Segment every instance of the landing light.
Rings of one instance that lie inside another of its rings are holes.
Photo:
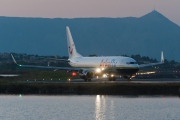
[[[105,74],[103,74],[103,78],[107,78],[107,75]]]
[[[114,77],[113,73],[112,75],[111,73],[111,77]]]
[[[96,70],[96,73],[100,73],[101,71],[100,67],[99,69],[98,67]]]
[[[132,78],[136,77],[134,76],[134,75],[130,77]]]

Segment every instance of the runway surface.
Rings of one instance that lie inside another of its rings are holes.
[[[180,79],[132,79],[132,81],[128,81],[127,79],[118,79],[115,81],[108,81],[108,79],[92,79],[92,81],[86,82],[84,80],[80,79],[65,80],[55,79],[32,80],[14,80],[6,81],[4,85],[1,84],[1,94],[40,94],[51,95],[58,94],[75,94],[80,95],[78,94],[85,95],[134,95],[132,96],[137,95],[137,96],[142,95],[163,95],[180,96]]]
[[[107,83],[111,84],[112,83],[116,83],[121,84],[119,83],[125,84],[123,83],[128,84],[128,83],[131,84],[149,84],[147,83],[151,84],[155,84],[155,83],[159,84],[163,83],[161,84],[172,83],[180,83],[180,79],[172,79],[168,78],[156,79],[134,79],[130,80],[124,79],[116,79],[116,81],[109,81],[108,79],[105,78],[101,79],[92,79],[92,80],[87,82],[82,79],[78,79],[62,80],[27,80],[22,82],[35,83],[35,82],[38,83],[36,82],[45,83],[75,83],[73,84],[80,83],[84,83],[82,84],[91,83]]]
[[[80,83],[78,82],[87,83],[131,83],[129,84],[136,83],[180,83],[180,79],[134,79],[130,80],[124,79],[118,79],[115,81],[110,81],[107,79],[93,79],[93,80],[89,82],[85,82],[84,80],[80,79],[74,79],[68,82],[75,83]]]

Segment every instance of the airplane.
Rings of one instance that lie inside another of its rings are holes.
[[[71,34],[70,30],[68,26],[66,26],[67,41],[69,58],[68,60],[60,59],[56,59],[62,61],[66,61],[73,67],[65,67],[45,66],[40,66],[28,65],[24,65],[18,64],[12,54],[11,55],[14,62],[15,63],[19,66],[22,67],[41,68],[54,69],[59,70],[63,70],[75,72],[79,74],[80,78],[84,79],[86,81],[91,81],[91,79],[93,79],[95,74],[99,74],[97,73],[101,72],[107,75],[110,82],[111,81],[115,81],[117,75],[123,76],[125,78],[129,80],[131,80],[132,76],[136,74],[140,68],[150,66],[159,65],[164,63],[164,59],[163,52],[161,52],[161,61],[156,63],[142,64],[139,65],[133,58],[121,56],[110,56],[90,57],[84,57],[80,54],[77,51]]]

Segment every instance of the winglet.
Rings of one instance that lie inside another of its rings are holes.
[[[161,63],[164,63],[164,59],[163,50],[161,53]]]
[[[18,65],[13,55],[11,53],[12,58],[14,62],[14,63]]]

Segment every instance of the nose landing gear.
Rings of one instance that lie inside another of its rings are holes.
[[[115,75],[109,75],[109,81],[116,81],[116,79]]]

